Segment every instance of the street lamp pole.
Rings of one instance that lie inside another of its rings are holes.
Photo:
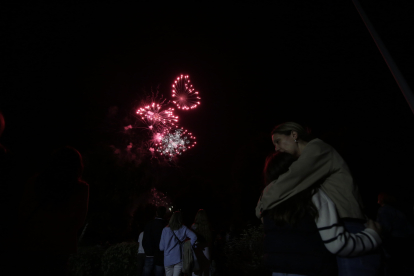
[[[375,30],[371,22],[368,18],[361,5],[358,0],[352,0],[361,17],[372,37],[384,59],[393,76],[396,81],[406,100],[413,113],[414,113],[414,95],[412,91],[401,72],[398,68],[396,64],[378,34]]]

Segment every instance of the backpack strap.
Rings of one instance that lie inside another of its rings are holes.
[[[174,236],[177,240],[180,247],[181,256],[183,253],[183,251],[182,246],[183,242],[179,240],[177,236],[175,235],[174,230],[173,231],[170,227],[170,229],[172,232]]]
[[[178,239],[174,232],[174,229],[173,231],[170,227],[170,229],[172,232],[174,236],[178,241],[181,246],[183,242]]]

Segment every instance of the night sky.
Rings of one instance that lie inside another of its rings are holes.
[[[252,4],[236,3],[229,5],[207,3],[195,6],[178,3],[170,6],[104,4],[97,1],[92,4],[1,4],[3,52],[3,68],[0,107],[6,119],[6,129],[1,141],[13,152],[27,156],[26,162],[34,167],[52,150],[62,145],[72,145],[84,154],[99,143],[114,144],[106,134],[110,124],[122,124],[108,120],[109,109],[116,107],[121,118],[130,114],[147,91],[159,86],[159,92],[169,99],[173,80],[180,74],[188,74],[202,100],[198,108],[188,113],[180,112],[181,124],[197,135],[197,146],[179,159],[179,167],[198,179],[223,190],[220,201],[238,197],[252,214],[260,192],[260,175],[265,156],[273,150],[269,133],[275,125],[287,121],[296,121],[310,127],[315,135],[332,144],[344,157],[353,172],[369,212],[374,213],[378,191],[390,191],[413,204],[414,115],[351,1],[328,1],[317,4],[312,1]],[[413,4],[406,1],[361,1],[366,12],[412,88],[414,71]],[[213,203],[219,199],[211,197],[203,201]]]

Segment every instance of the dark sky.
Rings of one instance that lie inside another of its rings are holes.
[[[366,201],[375,201],[377,191],[387,189],[402,195],[413,194],[414,116],[351,1],[331,2],[315,4],[310,1],[282,3],[245,4],[189,6],[182,4],[167,6],[104,4],[97,1],[93,4],[1,4],[3,51],[3,76],[0,107],[6,118],[7,127],[1,142],[16,152],[27,152],[29,161],[37,160],[42,151],[47,152],[58,146],[70,144],[85,152],[100,139],[109,108],[116,106],[121,114],[131,113],[132,103],[143,98],[143,91],[159,85],[159,91],[168,98],[172,81],[180,74],[187,74],[202,97],[202,103],[196,110],[180,115],[182,124],[197,136],[197,147],[180,164],[222,182],[250,169],[259,173],[266,153],[273,150],[269,133],[276,124],[292,120],[308,125],[317,136],[326,137],[345,157],[358,181]],[[413,5],[406,1],[361,1],[368,15],[409,83],[413,87],[414,42],[412,28]]]

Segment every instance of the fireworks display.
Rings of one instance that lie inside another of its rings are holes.
[[[139,115],[141,115],[141,119],[147,122],[149,129],[153,129],[155,127],[156,130],[158,130],[157,126],[163,126],[163,128],[170,128],[175,125],[173,124],[178,121],[178,117],[173,115],[174,108],[170,108],[162,110],[163,106],[157,103],[153,102],[151,104],[140,108],[135,112]]]
[[[164,134],[160,142],[156,144],[157,148],[157,151],[163,155],[170,157],[170,159],[177,155],[180,155],[187,150],[193,147],[196,143],[195,138],[192,134],[181,128],[182,129],[175,129],[172,133],[168,133]]]
[[[166,207],[170,205],[171,205],[171,201],[169,197],[165,194],[159,191],[155,188],[152,188],[150,192],[151,193],[151,197],[149,198],[149,202],[157,207],[161,206],[165,206]]]
[[[194,90],[192,84],[190,84],[190,80],[188,75],[184,76],[182,74],[179,78],[178,76],[177,79],[172,86],[173,87],[172,94],[173,99],[173,103],[176,104],[179,109],[186,110],[192,109],[197,107],[200,103],[200,97],[198,96],[198,92]]]
[[[133,131],[130,129],[146,129],[146,134],[138,134],[144,138],[144,148],[150,152],[153,157],[157,154],[169,158],[169,160],[193,147],[196,143],[195,138],[192,134],[182,128],[177,128],[178,116],[174,115],[174,108],[168,107],[170,102],[158,95],[158,91],[155,93],[152,92],[152,96],[147,98],[146,102],[150,103],[136,109],[135,114],[140,119],[137,124],[125,126],[124,129],[127,132]],[[198,94],[190,83],[189,76],[180,75],[173,85],[172,103],[176,105],[181,110],[187,110],[195,108],[200,104]],[[132,149],[133,145],[131,142],[127,147],[127,152]],[[141,127],[143,122],[146,127]]]

